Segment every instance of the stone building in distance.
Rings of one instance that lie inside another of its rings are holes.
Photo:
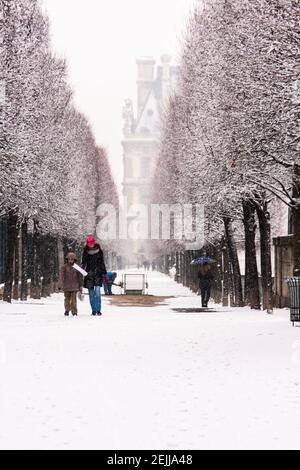
[[[171,65],[171,59],[169,55],[165,55],[161,58],[162,64],[157,66],[155,60],[148,57],[137,59],[138,74],[137,85],[137,109],[135,113],[132,100],[126,100],[123,112],[124,126],[123,130],[124,134],[124,138],[122,142],[124,163],[123,195],[127,197],[128,205],[136,203],[145,203],[149,202],[149,198],[150,184],[157,155],[160,136],[160,125],[162,112],[164,104],[168,99],[171,91],[175,86],[178,74],[178,67]]]
[[[149,56],[137,59],[137,110],[134,109],[133,101],[129,99],[125,101],[125,105],[123,109],[123,119],[124,123],[123,132],[124,137],[122,142],[123,150],[124,176],[123,181],[123,194],[127,201],[128,208],[138,204],[148,205],[150,201],[151,181],[159,148],[161,119],[164,106],[167,102],[171,93],[175,88],[179,71],[178,66],[171,65],[171,57],[165,54],[161,58],[161,63],[157,65],[155,60]],[[135,255],[140,254],[140,260],[147,257],[141,240],[132,247]]]

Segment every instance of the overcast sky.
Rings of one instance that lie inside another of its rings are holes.
[[[197,0],[42,0],[51,22],[52,45],[58,53],[68,60],[70,82],[74,88],[77,107],[87,115],[93,127],[97,142],[107,148],[113,172],[120,189],[122,178],[122,148],[120,144],[122,137],[122,122],[121,118],[123,103],[126,98],[136,99],[136,58],[140,56],[152,56],[159,60],[162,53],[171,53],[176,64],[180,53],[180,43],[188,16]]]

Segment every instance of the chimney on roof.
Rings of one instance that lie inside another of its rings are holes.
[[[168,101],[170,96],[171,90],[171,75],[170,71],[171,67],[171,61],[172,59],[170,55],[166,54],[164,54],[161,58],[163,72],[162,73],[162,101],[164,106]]]
[[[137,103],[137,114],[138,114],[137,118],[139,119],[143,110],[154,82],[155,78],[155,60],[151,57],[144,57],[137,60],[138,73],[137,88],[138,92]]]

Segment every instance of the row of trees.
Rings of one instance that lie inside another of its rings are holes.
[[[154,180],[156,201],[168,203],[191,202],[205,205],[206,218],[205,223],[207,245],[225,246],[233,281],[232,286],[236,305],[249,305],[253,308],[261,308],[256,250],[256,232],[259,227],[263,297],[263,309],[272,310],[271,227],[278,222],[274,208],[279,202],[291,208],[294,238],[294,264],[295,274],[300,274],[300,131],[299,127],[300,107],[300,65],[299,58],[300,36],[300,0],[204,0],[195,10],[188,24],[182,55],[180,81],[176,94],[172,96],[165,115],[161,151]],[[240,268],[237,252],[236,237],[241,235],[242,227],[245,244],[245,296],[243,297]],[[171,243],[169,250],[174,251]]]
[[[67,81],[67,70],[65,61],[55,56],[51,50],[49,35],[49,23],[37,0],[0,0],[0,196],[0,215],[6,219],[8,231],[4,300],[11,302],[14,281],[14,295],[17,299],[20,294],[18,287],[21,281],[21,299],[27,299],[28,252],[31,251],[31,295],[38,298],[42,293],[49,293],[57,277],[56,260],[57,244],[59,240],[81,240],[86,233],[95,233],[96,207],[109,196],[111,201],[116,202],[117,195],[104,149],[97,146],[88,119],[74,107],[72,91]],[[27,242],[29,235],[32,242],[30,251]],[[45,267],[41,273],[41,264]],[[42,276],[44,285],[40,285]]]

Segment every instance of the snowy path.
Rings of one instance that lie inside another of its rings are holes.
[[[87,300],[79,305],[81,315],[77,318],[63,318],[62,296],[56,296],[47,301],[8,305],[0,303],[0,448],[51,449],[94,448],[101,449],[129,449],[300,448],[300,341],[300,328],[291,328],[287,309],[270,316],[245,309],[237,311],[219,308],[217,313],[190,314],[173,312],[171,306],[199,306],[199,298],[167,277],[157,274],[150,274],[150,293],[178,296],[168,301],[169,305],[154,308],[112,307],[106,298],[103,318],[90,318]]]

